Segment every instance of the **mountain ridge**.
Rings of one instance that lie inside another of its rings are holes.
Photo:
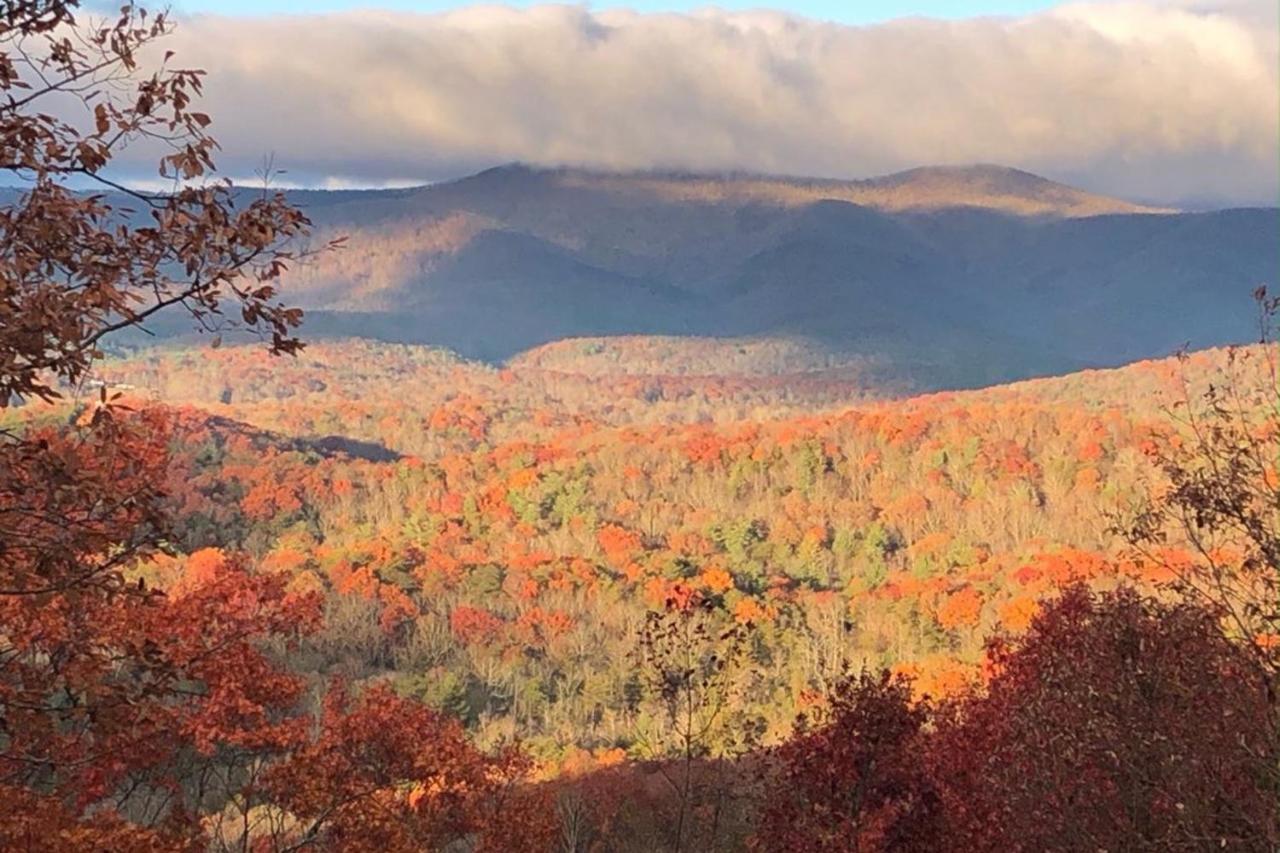
[[[891,373],[920,389],[970,387],[1166,355],[1185,344],[1202,347],[1237,341],[1255,326],[1249,295],[1258,284],[1278,279],[1274,235],[1280,231],[1280,210],[1268,208],[1189,213],[1163,211],[1088,194],[1023,171],[996,166],[926,167],[862,182],[665,173],[606,173],[514,165],[491,169],[456,181],[412,189],[333,194],[304,190],[290,195],[315,221],[317,241],[346,234],[348,247],[292,269],[284,279],[285,298],[311,312],[310,333],[439,345],[494,364],[557,339],[628,335],[798,339],[838,356],[892,365]]]
[[[575,167],[538,167],[513,162],[449,182],[453,185],[496,180],[551,180],[570,186],[602,188],[618,192],[641,191],[668,198],[690,201],[771,201],[792,206],[819,200],[841,200],[889,211],[945,209],[951,207],[972,207],[999,210],[1020,215],[1092,216],[1107,213],[1173,213],[1174,208],[1146,205],[1081,190],[1020,169],[987,163],[923,166],[863,179],[816,178],[749,172],[701,172],[682,170],[613,171]]]

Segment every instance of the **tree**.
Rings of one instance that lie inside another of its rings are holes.
[[[1192,601],[1159,601],[1126,588],[1099,595],[1077,585],[1045,605],[1021,638],[990,643],[990,683],[936,704],[913,702],[910,681],[865,673],[841,683],[816,721],[802,720],[794,737],[777,749],[755,844],[760,849],[816,850],[1137,851],[1272,850],[1280,839],[1276,800],[1267,777],[1280,755],[1274,731],[1267,724],[1274,710],[1266,679],[1243,649],[1221,635],[1214,613]]]
[[[284,576],[253,576],[229,561],[209,567],[198,583],[164,594],[131,577],[131,564],[155,546],[164,521],[157,484],[166,460],[164,418],[153,411],[128,420],[112,416],[81,435],[39,430],[0,448],[0,520],[21,525],[22,536],[3,537],[0,563],[0,798],[46,802],[36,810],[5,810],[2,831],[41,833],[58,830],[37,818],[93,814],[79,831],[87,847],[94,827],[113,833],[112,814],[120,813],[138,825],[162,828],[169,836],[188,837],[197,831],[190,819],[205,798],[211,777],[238,771],[256,756],[288,748],[305,730],[305,722],[289,714],[300,696],[301,680],[278,670],[259,645],[267,639],[285,640],[317,624],[318,600],[287,595]]]
[[[799,719],[796,733],[773,753],[775,766],[769,776],[760,826],[752,846],[760,850],[846,851],[931,850],[944,848],[940,802],[922,762],[923,728],[929,715],[927,706],[913,704],[911,682],[883,671],[878,676],[865,670],[845,680],[835,689],[830,706],[813,719]]]
[[[168,521],[163,505],[168,429],[161,413],[129,413],[102,390],[99,407],[66,429],[0,430],[0,789],[8,837],[66,837],[70,847],[119,849],[155,843],[155,836],[120,828],[117,813],[138,824],[162,827],[170,843],[195,831],[189,812],[203,792],[184,789],[194,766],[232,761],[228,754],[280,748],[297,735],[300,725],[277,718],[298,698],[299,682],[273,669],[258,641],[304,629],[315,619],[314,602],[290,597],[279,580],[253,577],[232,566],[185,595],[164,596],[129,574],[134,562],[163,544]],[[0,210],[0,407],[33,397],[52,400],[87,378],[105,337],[178,305],[208,329],[230,325],[223,308],[235,304],[241,325],[267,336],[272,352],[295,353],[299,311],[277,304],[275,281],[293,256],[287,244],[306,235],[308,220],[278,194],[245,199],[228,184],[192,185],[213,168],[209,117],[192,109],[201,73],[167,67],[143,72],[143,50],[169,30],[168,20],[127,4],[113,22],[78,21],[78,0],[21,0],[0,8],[0,171],[22,194]],[[126,189],[107,176],[106,167],[128,145],[141,142],[165,147],[159,174],[175,179],[174,192],[157,196]]]
[[[729,621],[712,599],[702,597],[697,591],[678,583],[662,609],[648,612],[641,632],[636,658],[644,688],[659,710],[648,731],[639,734],[659,762],[658,769],[677,803],[670,831],[670,848],[677,853],[687,848],[698,834],[694,824],[695,811],[711,812],[700,844],[713,849],[720,826],[719,818],[729,794],[716,764],[730,746],[750,746],[754,733],[740,728],[741,720],[732,719],[736,676],[747,650],[748,629],[742,624]]]
[[[236,305],[243,325],[269,336],[272,352],[295,352],[301,345],[292,333],[302,313],[275,302],[277,280],[294,254],[286,245],[308,234],[309,221],[280,194],[260,194],[241,207],[242,196],[228,183],[191,184],[213,170],[214,139],[207,133],[210,117],[191,108],[201,89],[202,72],[168,68],[168,54],[158,70],[143,72],[144,49],[171,29],[167,18],[126,4],[115,22],[77,22],[78,0],[26,0],[5,4],[0,21],[0,171],[24,191],[19,201],[0,209],[0,363],[0,405],[9,405],[19,396],[57,397],[52,381],[80,382],[100,355],[99,345],[110,333],[136,325],[170,306],[182,306],[209,329],[229,325],[223,303]],[[174,192],[157,195],[130,190],[108,177],[107,167],[128,145],[139,142],[167,148],[159,163],[160,176],[175,180]],[[113,194],[78,192],[71,187],[77,181]]]
[[[1148,441],[1144,449],[1161,476],[1132,518],[1121,520],[1117,528],[1147,563],[1162,566],[1173,578],[1173,586],[1211,608],[1227,638],[1249,652],[1256,667],[1264,674],[1271,699],[1268,726],[1273,738],[1280,738],[1280,439],[1280,346],[1274,336],[1280,300],[1259,286],[1254,295],[1259,309],[1259,343],[1255,348],[1230,348],[1225,365],[1207,386],[1198,390],[1187,375],[1188,355],[1181,354],[1180,396],[1167,412],[1173,431]],[[1280,799],[1280,763],[1267,767],[1274,798]],[[1171,550],[1190,559],[1168,559]]]
[[[1125,588],[1099,595],[1077,585],[1044,607],[1022,639],[993,642],[989,651],[993,676],[984,695],[964,697],[941,708],[929,749],[931,771],[944,803],[950,845],[973,851],[1044,850],[1272,850],[1278,841],[1277,804],[1266,777],[1280,755],[1269,719],[1273,709],[1266,682],[1247,654],[1220,634],[1214,614],[1191,601],[1161,602]]]
[[[386,688],[375,688],[353,703],[342,685],[334,685],[327,695],[317,737],[265,773],[259,790],[264,807],[257,835],[269,840],[269,849],[283,851],[313,848],[352,851],[413,851],[446,849],[463,841],[479,851],[538,851],[549,849],[556,829],[553,802],[520,785],[531,764],[518,750],[508,749],[491,758],[469,744],[459,724],[419,704],[399,697]]]
[[[1280,532],[1280,349],[1272,334],[1280,301],[1260,288],[1254,293],[1260,309],[1260,345],[1253,349],[1230,349],[1223,372],[1198,394],[1185,374],[1185,354],[1180,397],[1168,412],[1174,433],[1148,442],[1144,448],[1163,478],[1133,518],[1119,524],[1120,530],[1147,560],[1162,562],[1161,549],[1171,545],[1188,547],[1196,559],[1169,564],[1181,589],[1204,601],[1220,615],[1230,636],[1254,652],[1260,665],[1271,673],[1274,689],[1280,688]]]

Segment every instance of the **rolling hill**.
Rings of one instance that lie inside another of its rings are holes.
[[[920,388],[968,387],[1165,355],[1184,345],[1202,347],[1247,339],[1252,328],[1251,290],[1277,278],[1280,211],[1266,208],[1187,213],[1150,208],[1083,192],[1018,170],[989,166],[924,168],[866,181],[827,181],[739,175],[619,174],[506,166],[452,182],[413,189],[347,192],[299,191],[293,197],[316,221],[319,238],[348,234],[348,246],[289,274],[290,298],[309,309],[308,336],[359,336],[448,347],[467,357],[497,362],[564,338],[634,335],[801,341],[824,356],[888,363],[894,381]]]

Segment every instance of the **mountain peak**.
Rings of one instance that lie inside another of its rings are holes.
[[[495,188],[504,184],[512,189],[535,184],[629,196],[655,196],[665,201],[692,203],[752,203],[793,207],[828,201],[852,203],[888,212],[921,212],[954,208],[981,208],[1011,215],[1068,218],[1125,213],[1168,213],[1174,211],[1150,207],[1081,190],[1019,169],[986,163],[969,165],[926,166],[868,179],[848,180],[737,173],[662,171],[601,171],[583,168],[536,168],[517,163],[488,170],[463,181]]]
[[[999,185],[1011,190],[1027,190],[1049,186],[1058,186],[1070,188],[1036,174],[1017,168],[988,163],[922,166],[868,179],[868,182],[884,185],[893,184],[944,183]]]
[[[1120,213],[1171,213],[1170,209],[1150,207],[1084,191],[1017,168],[985,163],[967,165],[951,165],[918,167],[861,183],[888,193],[897,209],[954,207],[986,207],[1027,215],[1053,215],[1073,217]]]

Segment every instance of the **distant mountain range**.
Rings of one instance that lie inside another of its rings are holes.
[[[289,274],[290,298],[310,309],[307,334],[360,336],[447,346],[469,357],[499,361],[560,338],[625,334],[797,339],[827,362],[849,356],[884,362],[918,387],[964,387],[1164,355],[1185,344],[1197,347],[1250,339],[1254,316],[1250,293],[1260,283],[1275,283],[1280,265],[1280,209],[1236,209],[1197,214],[1152,208],[1087,193],[1022,171],[985,166],[924,168],[866,181],[811,180],[744,175],[626,174],[505,166],[449,183],[403,190],[293,193],[317,224],[320,237],[349,234],[348,247]]]

